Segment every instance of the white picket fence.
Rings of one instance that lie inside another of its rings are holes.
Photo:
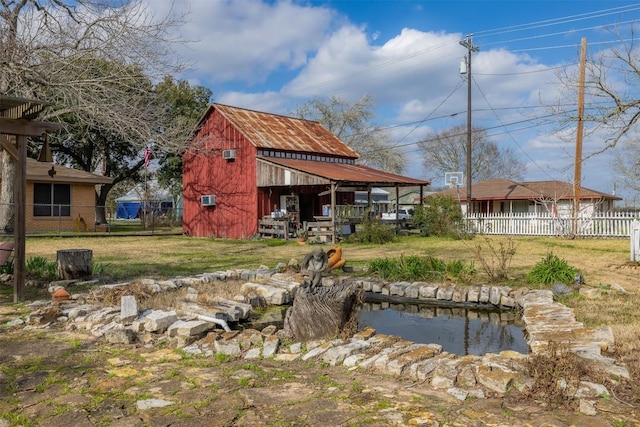
[[[574,218],[549,214],[511,213],[501,213],[491,214],[471,213],[466,215],[464,219],[470,232],[481,234],[505,235],[556,236],[594,237],[630,237],[633,221],[639,218],[638,213],[618,212],[608,212],[606,213],[595,213],[585,216]]]

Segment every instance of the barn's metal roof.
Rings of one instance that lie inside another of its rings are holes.
[[[304,172],[346,185],[363,186],[373,185],[378,187],[401,186],[408,186],[429,185],[430,181],[415,179],[378,170],[362,165],[321,162],[293,159],[258,157],[262,161],[266,161],[293,170]]]
[[[295,152],[318,153],[356,159],[360,156],[352,149],[320,124],[319,122],[261,112],[215,103],[210,105],[201,120],[201,124],[212,111],[217,111],[235,126],[246,138],[251,144],[260,149],[271,149]]]

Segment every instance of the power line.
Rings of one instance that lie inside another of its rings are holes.
[[[540,167],[536,162],[522,147],[513,137],[510,132],[507,131],[507,134],[516,145],[519,149],[533,164],[544,173],[551,178],[552,178],[547,172],[547,171]],[[504,127],[502,121],[498,115],[492,107],[484,92],[476,80],[474,78],[474,83],[480,92],[483,98],[494,114],[500,125]]]
[[[607,27],[610,25],[597,25],[599,26],[585,27],[587,28],[574,29],[552,33],[545,34],[541,34],[527,37],[523,37],[499,42],[487,43],[485,44],[489,46],[499,44],[504,44],[524,41],[529,40],[539,39],[549,37],[564,35],[571,33],[580,33],[589,30],[602,29]],[[619,25],[637,22],[635,20],[624,21],[617,24]]]
[[[598,18],[632,11],[640,9],[640,4],[633,4],[635,5],[622,6],[596,11],[545,20],[537,21],[531,23],[514,25],[491,30],[480,31],[476,31],[475,34],[480,37],[488,35],[497,35],[511,32],[535,29],[555,25],[559,25],[584,20]]]
[[[506,124],[502,124],[494,126],[482,127],[483,130],[487,130],[500,129],[510,126],[526,123],[533,122],[544,119],[554,117],[556,114],[551,113],[546,115],[514,121]],[[434,137],[406,143],[396,145],[396,146],[384,148],[390,150],[399,148],[408,147],[414,145],[436,141],[441,137],[435,135]],[[466,135],[466,131],[456,134],[449,135],[452,137],[460,137]],[[516,129],[519,130],[526,130],[540,125],[536,124],[526,128]],[[500,135],[506,133],[507,132],[495,133],[489,135],[493,136]],[[370,152],[365,152],[360,154],[369,154]],[[377,147],[376,150],[380,150]]]
[[[429,115],[422,120],[416,123],[414,127],[410,131],[397,141],[397,144],[401,143],[404,140],[415,131],[418,127],[429,119],[432,114],[436,111],[461,87],[463,82],[461,80],[457,86],[452,90],[446,98],[442,100],[440,104],[433,109]]]

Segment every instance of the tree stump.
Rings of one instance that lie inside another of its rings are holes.
[[[92,274],[92,250],[86,249],[69,249],[65,250],[57,250],[57,274],[58,278],[67,280],[70,279],[80,279],[90,277]]]
[[[359,303],[362,292],[356,284],[348,284],[344,283],[326,287],[320,286],[308,286],[300,287],[296,290],[292,307],[287,310],[284,325],[284,332],[300,341],[304,341],[338,336],[345,333],[355,333],[357,326],[354,307]]]

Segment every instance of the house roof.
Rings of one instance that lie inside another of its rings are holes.
[[[213,111],[217,111],[237,128],[251,144],[260,149],[271,149],[297,152],[318,153],[355,159],[359,157],[357,153],[332,133],[322,126],[319,122],[255,111],[226,105],[213,103],[209,105],[199,123],[200,126]]]
[[[574,198],[573,184],[560,181],[541,181],[519,182],[506,179],[495,179],[477,183],[472,185],[472,200],[531,200],[544,198],[558,200],[566,200]],[[621,198],[581,186],[580,193],[580,199],[596,199],[621,200]],[[462,188],[457,189],[448,189],[437,194],[449,194],[458,197],[463,201],[466,201],[466,191]]]
[[[344,185],[357,186],[366,186],[370,185],[379,187],[402,186],[429,185],[430,181],[415,179],[378,170],[362,165],[322,162],[292,159],[288,159],[265,157],[259,157],[260,160],[264,161],[284,167],[324,178],[330,181],[339,182]]]
[[[46,162],[40,162],[31,158],[27,158],[26,177],[27,181],[33,181],[59,183],[75,183],[98,184],[111,184],[114,180],[111,178],[94,174],[88,172]],[[50,174],[52,167],[56,173],[51,176]]]

